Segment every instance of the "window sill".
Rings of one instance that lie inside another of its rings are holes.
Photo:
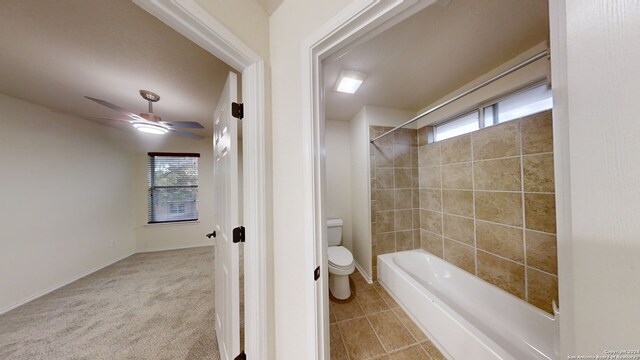
[[[179,226],[184,226],[201,224],[200,223],[199,219],[194,221],[178,221],[174,222],[154,223],[148,223],[142,226],[145,227],[151,227],[149,228],[156,227]]]

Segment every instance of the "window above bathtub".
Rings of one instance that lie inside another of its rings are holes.
[[[488,104],[485,103],[472,111],[456,116],[433,127],[434,134],[433,141],[439,141],[472,132],[487,127],[520,118],[553,108],[553,102],[552,93],[545,82],[536,84],[519,90],[493,101]]]

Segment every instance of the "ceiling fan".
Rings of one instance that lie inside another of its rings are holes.
[[[143,113],[137,114],[123,108],[107,101],[87,96],[85,98],[111,109],[127,117],[127,119],[117,118],[98,118],[104,120],[125,121],[131,123],[133,127],[142,132],[160,135],[171,132],[184,137],[195,139],[205,139],[202,136],[178,129],[183,128],[200,129],[204,128],[200,123],[188,121],[163,121],[161,117],[153,114],[153,103],[160,101],[160,96],[150,91],[144,90],[140,90],[139,92],[143,99],[148,100],[148,113]]]

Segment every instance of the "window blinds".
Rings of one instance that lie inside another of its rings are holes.
[[[156,223],[182,221],[193,221],[198,219],[197,195],[198,191],[198,162],[199,154],[172,153],[149,153],[148,183],[149,187],[148,202],[148,223]]]

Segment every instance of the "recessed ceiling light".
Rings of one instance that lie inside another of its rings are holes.
[[[137,130],[146,133],[158,135],[162,135],[167,133],[168,129],[159,125],[148,123],[139,123],[137,122],[132,124]]]
[[[336,91],[345,93],[354,94],[358,89],[366,78],[366,74],[360,72],[354,71],[342,71],[339,76],[335,88]]]

